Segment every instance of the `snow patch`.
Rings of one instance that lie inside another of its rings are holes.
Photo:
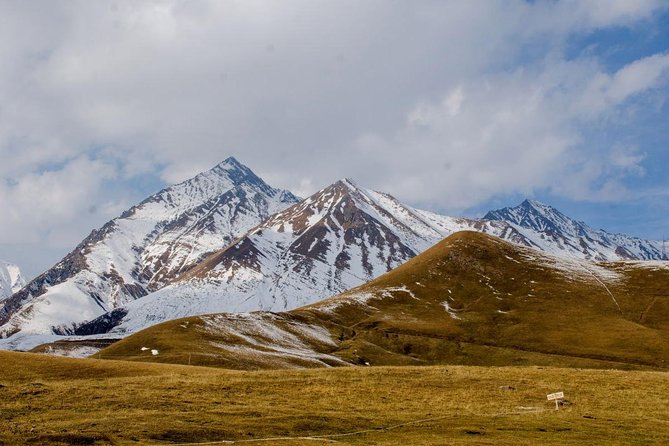
[[[461,320],[461,317],[457,315],[457,310],[452,309],[449,304],[448,301],[444,301],[440,304],[445,308],[445,310],[452,318],[457,320]]]
[[[316,363],[323,366],[329,366],[328,362],[346,364],[342,360],[334,356],[318,352],[314,349],[313,345],[336,346],[330,334],[325,328],[283,319],[271,313],[243,313],[241,314],[211,315],[202,317],[207,331],[220,337],[232,337],[241,340],[247,344],[213,342],[212,345],[218,348],[240,354],[249,354],[253,356],[279,358],[297,358]]]

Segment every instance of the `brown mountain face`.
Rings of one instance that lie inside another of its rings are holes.
[[[400,238],[399,234],[411,234],[412,242],[417,239],[430,244],[430,239],[422,234],[414,232],[385,209],[373,202],[347,180],[342,180],[328,187],[306,200],[274,215],[232,245],[206,261],[185,278],[209,278],[225,273],[236,264],[261,270],[262,259],[280,250],[279,261],[288,260],[293,265],[286,265],[286,270],[311,272],[320,265],[326,265],[331,260],[335,268],[327,267],[334,272],[332,279],[340,281],[344,271],[351,271],[362,280],[374,278],[380,271],[387,271],[416,255],[417,246]],[[353,265],[351,257],[358,253],[359,264]],[[441,234],[432,232],[431,238],[439,238]],[[382,215],[385,219],[375,218],[374,214]],[[276,237],[270,235],[276,233]]]
[[[332,298],[285,313],[220,314],[170,321],[137,333],[100,352],[101,357],[135,360],[213,365],[230,368],[276,368],[302,366],[436,364],[519,365],[526,364],[589,367],[666,367],[669,356],[669,267],[665,262],[644,262],[593,263],[550,256],[481,233],[459,232],[390,272],[364,285]],[[160,350],[157,356],[147,355],[142,346]]]

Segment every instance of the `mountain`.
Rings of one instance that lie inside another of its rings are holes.
[[[73,334],[84,335],[109,331],[121,337],[162,321],[197,314],[262,310],[288,310],[320,300],[366,282],[402,264],[454,232],[466,229],[475,229],[527,244],[521,234],[504,222],[492,222],[442,216],[403,205],[390,195],[362,188],[345,178],[329,186],[300,202],[272,216],[227,247],[212,255],[169,285],[139,300],[130,303],[114,314],[110,314],[78,328]]]
[[[62,260],[5,301],[0,310],[0,336],[7,337],[20,331],[24,334],[68,333],[77,325],[95,318],[155,291],[191,269],[209,254],[222,248],[272,214],[300,200],[289,192],[272,188],[245,166],[233,158],[229,158],[212,169],[184,182],[167,188],[153,195],[93,232]]]
[[[18,266],[8,262],[0,260],[0,302],[1,302],[9,297],[14,293],[20,290],[26,283]]]
[[[5,348],[28,349],[61,336],[83,336],[109,342],[166,320],[207,313],[290,310],[342,292],[365,283],[406,262],[456,231],[471,230],[491,234],[520,245],[568,257],[595,260],[660,259],[659,243],[594,230],[567,217],[549,206],[529,200],[516,207],[489,212],[484,219],[452,218],[408,207],[389,195],[360,187],[348,179],[340,180],[300,202],[289,192],[274,189],[232,158],[217,167],[186,182],[156,194],[94,233],[58,265],[8,300],[0,311],[1,335],[10,338],[0,343]],[[26,339],[31,334],[47,335]],[[10,336],[21,330],[22,336]]]
[[[638,238],[620,234],[612,234],[602,230],[594,230],[586,224],[575,220],[567,216],[550,206],[534,200],[526,200],[516,207],[508,207],[488,212],[483,218],[487,220],[505,222],[510,224],[526,238],[535,247],[543,251],[600,261],[631,260],[659,260],[663,259],[662,242],[645,240]]]
[[[665,262],[638,262],[599,263],[547,254],[480,233],[464,231],[453,235],[395,269],[366,284],[314,304],[284,313],[259,312],[236,314],[215,314],[171,321],[156,325],[123,339],[98,353],[99,358],[205,365],[242,369],[360,365],[400,365],[455,364],[509,366],[514,365],[537,365],[618,368],[652,367],[667,368],[669,359],[669,264]]]

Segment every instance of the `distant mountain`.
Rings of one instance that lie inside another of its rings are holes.
[[[333,295],[366,282],[400,265],[454,232],[469,229],[495,234],[521,244],[529,244],[513,227],[503,222],[453,218],[415,209],[401,203],[390,195],[361,188],[347,178],[325,188],[306,199],[274,215],[167,286],[110,314],[83,326],[72,332],[81,335],[108,331],[123,336],[159,322],[195,314],[265,310],[279,311],[292,309]]]
[[[331,298],[289,312],[275,313],[264,312],[215,314],[171,321],[143,330],[103,350],[100,357],[155,362],[186,363],[240,369],[341,366],[346,365],[403,365],[458,364],[494,366],[531,365],[620,368],[647,366],[667,369],[669,354],[669,297],[665,294],[669,283],[669,264],[665,262],[627,262],[596,264],[585,260],[547,254],[475,232],[463,231],[451,236],[390,272],[368,283]],[[154,356],[144,349],[148,346],[160,353]]]
[[[8,262],[0,260],[0,302],[8,298],[14,293],[19,291],[26,283],[18,266]]]
[[[7,337],[17,332],[36,333],[67,332],[77,325],[109,312],[162,287],[199,264],[207,255],[220,249],[271,215],[300,200],[288,191],[272,188],[245,166],[232,157],[212,169],[184,182],[167,188],[153,195],[93,232],[59,263],[32,281],[24,288],[5,301],[0,309],[0,336]]]
[[[483,219],[509,223],[525,237],[533,247],[548,252],[599,261],[630,260],[662,260],[662,243],[658,241],[652,241],[620,234],[612,234],[602,230],[594,230],[586,224],[575,220],[567,216],[550,206],[534,200],[525,200],[518,206],[505,208],[488,212]]]

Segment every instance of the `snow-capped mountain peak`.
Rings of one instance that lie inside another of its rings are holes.
[[[580,237],[585,236],[593,230],[586,224],[571,218],[567,216],[555,208],[539,201],[527,199],[515,207],[508,207],[501,209],[488,212],[483,218],[490,220],[504,221],[515,224],[521,227],[535,230],[540,232],[553,233],[559,233],[563,235],[568,235],[572,237]]]
[[[210,170],[210,172],[224,177],[230,180],[235,186],[240,186],[245,184],[259,188],[264,192],[269,193],[274,189],[268,185],[249,168],[241,163],[235,157],[229,157]]]
[[[360,285],[398,266],[454,232],[462,230],[473,230],[498,236],[513,243],[564,256],[598,260],[661,259],[661,243],[595,230],[536,200],[526,200],[520,205],[489,212],[484,219],[454,218],[412,208],[385,193],[365,189],[346,177],[300,201],[289,192],[274,189],[232,157],[208,171],[156,194],[93,233],[64,260],[0,305],[0,336],[12,336],[4,342],[5,348],[33,348],[29,333],[89,335],[108,333],[104,336],[120,337],[168,319],[207,313],[292,309]],[[21,331],[27,340],[12,334]]]
[[[18,291],[25,286],[26,283],[21,272],[19,267],[15,264],[0,260],[0,301],[1,301],[9,297],[14,293]]]
[[[662,258],[661,247],[661,242],[645,240],[635,237],[619,234],[612,234],[602,230],[595,230],[585,223],[569,217],[553,207],[538,201],[527,199],[517,206],[504,208],[488,212],[483,218],[488,220],[505,222],[511,224],[539,249],[556,254],[566,255],[595,260],[604,261],[631,259],[648,260]]]
[[[213,168],[183,182],[166,188],[153,195],[93,232],[58,264],[32,281],[28,286],[5,301],[0,309],[0,336],[7,336],[22,330],[46,333],[53,331],[68,331],[78,324],[92,319],[158,289],[192,268],[208,255],[226,246],[232,241],[273,214],[299,201],[291,192],[273,188],[234,158],[228,158]]]

